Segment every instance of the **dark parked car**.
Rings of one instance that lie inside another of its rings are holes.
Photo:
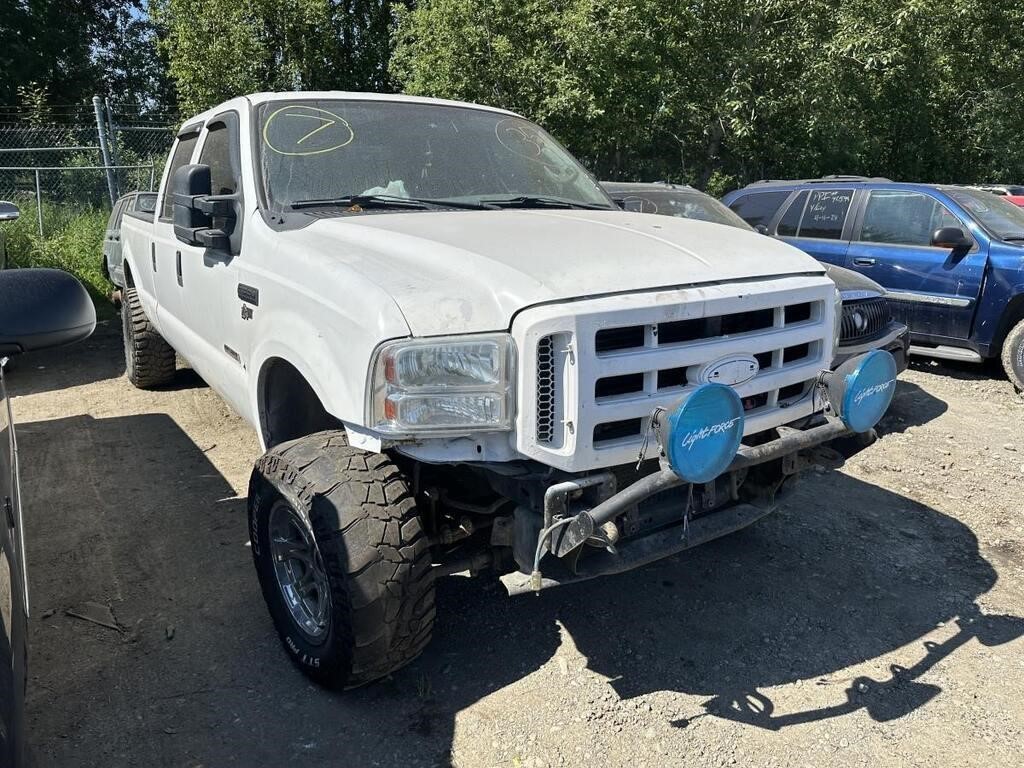
[[[843,302],[840,343],[832,365],[837,366],[849,358],[875,348],[886,349],[894,355],[899,372],[906,368],[909,337],[906,325],[893,319],[883,288],[873,281],[847,269],[825,263],[828,275],[839,288]],[[603,188],[622,207],[629,210],[695,219],[747,229],[753,228],[742,218],[716,199],[692,187],[665,183],[601,182]]]
[[[747,222],[806,251],[819,260],[845,266],[875,280],[885,288],[896,317],[910,327],[913,354],[975,362],[999,356],[1010,380],[1019,391],[1024,388],[1024,210],[989,192],[962,186],[904,183],[866,177],[827,177],[813,180],[759,182],[725,195],[724,202]]]
[[[117,200],[110,215],[104,237],[102,270],[105,277],[119,287],[124,287],[123,262],[121,235],[121,223],[125,215],[141,216],[151,221],[156,205],[157,192],[132,191]]]
[[[17,220],[20,215],[19,209],[12,203],[4,201],[0,201],[0,224]],[[6,268],[7,258],[5,237],[2,226],[0,226],[0,270]]]
[[[18,484],[18,457],[13,415],[6,393],[3,371],[8,358],[26,352],[62,345],[83,339],[91,334],[95,326],[94,307],[84,287],[71,275],[56,270],[40,269],[20,269],[0,272],[0,766],[27,766],[24,705],[27,679],[27,624],[29,605],[22,501]]]

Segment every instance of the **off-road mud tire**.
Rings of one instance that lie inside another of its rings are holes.
[[[145,313],[135,287],[124,288],[121,311],[127,379],[136,387],[142,389],[154,388],[169,383],[175,375],[176,365],[175,351],[153,327]]]
[[[435,617],[433,573],[428,541],[420,522],[417,506],[404,474],[387,455],[366,453],[349,446],[344,431],[329,430],[275,446],[257,461],[251,477],[248,502],[251,547],[263,594],[274,624],[289,656],[305,675],[329,688],[352,688],[380,678],[416,659],[429,642]],[[270,510],[279,499],[285,500],[312,533],[330,586],[330,620],[324,636],[314,643],[297,625],[284,600],[275,572],[270,543]]]

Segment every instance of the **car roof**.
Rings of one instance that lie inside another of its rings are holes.
[[[313,100],[336,100],[373,101],[462,107],[519,117],[516,113],[501,108],[467,102],[409,95],[368,92],[336,91],[289,91],[285,92],[261,92],[235,98],[221,103],[204,112],[191,117],[183,122],[182,127],[191,129],[196,123],[203,122],[230,109],[241,109],[245,106],[253,107],[264,103],[290,101]]]
[[[977,190],[976,186],[941,183],[907,182],[895,181],[882,177],[844,176],[837,175],[811,179],[789,180],[766,180],[753,182],[735,192],[753,192],[773,190],[788,190],[804,187],[809,189],[819,186],[825,187],[886,188],[905,190],[929,190],[946,192],[965,189]]]

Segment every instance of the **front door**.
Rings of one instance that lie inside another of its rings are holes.
[[[221,393],[239,413],[248,411],[245,370],[243,366],[239,336],[242,322],[239,294],[237,258],[241,247],[243,206],[239,136],[239,115],[228,111],[209,120],[204,129],[197,163],[210,166],[212,195],[237,195],[233,217],[213,217],[212,226],[229,234],[229,246],[224,249],[193,247],[179,242],[175,248],[180,253],[177,276],[183,297],[189,330],[196,335],[186,347],[194,351],[196,358],[190,361],[207,382]]]
[[[13,421],[6,395],[0,356],[0,766],[23,766],[26,757],[24,703],[27,674],[26,638],[28,613],[24,542],[17,478],[17,457]]]
[[[908,325],[914,336],[936,342],[968,339],[987,260],[987,245],[977,242],[965,253],[931,245],[932,232],[943,227],[958,227],[970,236],[970,227],[936,198],[924,191],[888,189],[875,189],[868,194],[848,251],[846,266],[880,283],[886,289],[895,317]]]

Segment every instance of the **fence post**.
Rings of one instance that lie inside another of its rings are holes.
[[[93,103],[95,115],[100,149],[101,153],[102,163],[106,168],[106,175],[111,204],[115,203],[117,198],[116,189],[116,184],[111,166],[110,156],[104,124],[104,119],[102,103],[99,96],[93,96]]]
[[[40,174],[39,170],[35,170],[35,186],[37,210],[37,219],[40,238],[44,236],[43,225],[43,217],[41,203],[41,195]]]

